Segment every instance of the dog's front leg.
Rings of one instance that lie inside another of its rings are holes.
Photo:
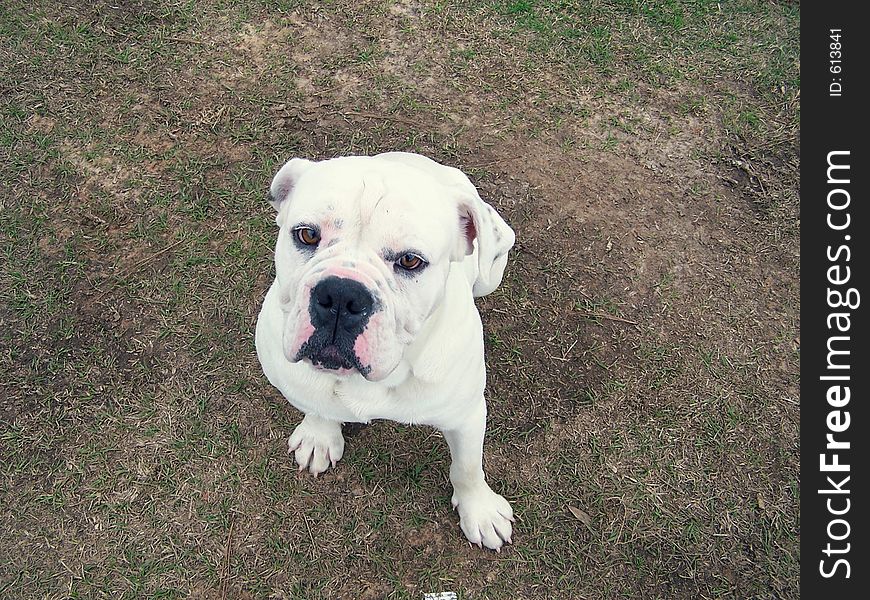
[[[325,419],[314,414],[306,414],[303,420],[295,429],[288,442],[289,450],[294,455],[300,471],[308,468],[310,472],[316,476],[328,469],[330,465],[334,467],[339,459],[343,456],[344,446],[344,441],[341,429],[341,423]]]
[[[458,428],[442,431],[451,451],[450,479],[454,489],[452,504],[458,510],[461,528],[470,542],[497,550],[506,542],[511,543],[513,513],[510,504],[500,495],[492,491],[486,482],[482,464],[482,454],[486,423],[486,406],[482,397],[477,408]]]

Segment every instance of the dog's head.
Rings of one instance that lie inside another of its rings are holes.
[[[445,283],[452,264],[469,258],[477,271],[472,288],[477,297],[493,291],[500,282],[515,234],[494,209],[481,200],[474,186],[462,172],[417,155],[392,153],[373,157],[345,157],[319,162],[293,158],[275,174],[268,199],[276,210],[280,230],[275,252],[276,274],[281,306],[286,316],[282,351],[290,362],[307,361],[317,368],[345,375],[357,372],[371,381],[381,381],[396,369],[406,348],[415,340],[427,318],[434,313],[444,298]]]

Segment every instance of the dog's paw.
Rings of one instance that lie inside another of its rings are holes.
[[[315,477],[337,463],[342,458],[344,450],[344,440],[339,423],[325,420],[308,414],[290,436],[288,443],[289,451],[294,454],[295,460],[301,471],[307,468]]]
[[[484,482],[483,486],[460,494],[454,493],[452,500],[452,504],[458,511],[460,518],[460,527],[470,543],[485,546],[499,552],[504,543],[511,543],[513,514],[510,504],[501,495],[494,493]]]

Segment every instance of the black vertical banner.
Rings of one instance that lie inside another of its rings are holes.
[[[866,90],[868,62],[866,19],[859,16],[860,3],[820,2],[801,5],[801,496],[801,591],[804,598],[865,598],[870,584],[870,533],[867,528],[870,440],[867,405],[870,368],[867,314],[870,303],[867,272],[870,268],[867,237],[870,232],[867,183],[870,178],[867,131],[870,94]]]

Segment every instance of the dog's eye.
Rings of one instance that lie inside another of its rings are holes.
[[[301,226],[294,229],[294,235],[299,243],[306,246],[316,246],[320,241],[321,237],[319,232],[314,228],[306,226]]]
[[[426,261],[421,257],[412,253],[406,253],[399,258],[396,262],[396,265],[405,270],[410,271],[417,270],[426,264]]]

